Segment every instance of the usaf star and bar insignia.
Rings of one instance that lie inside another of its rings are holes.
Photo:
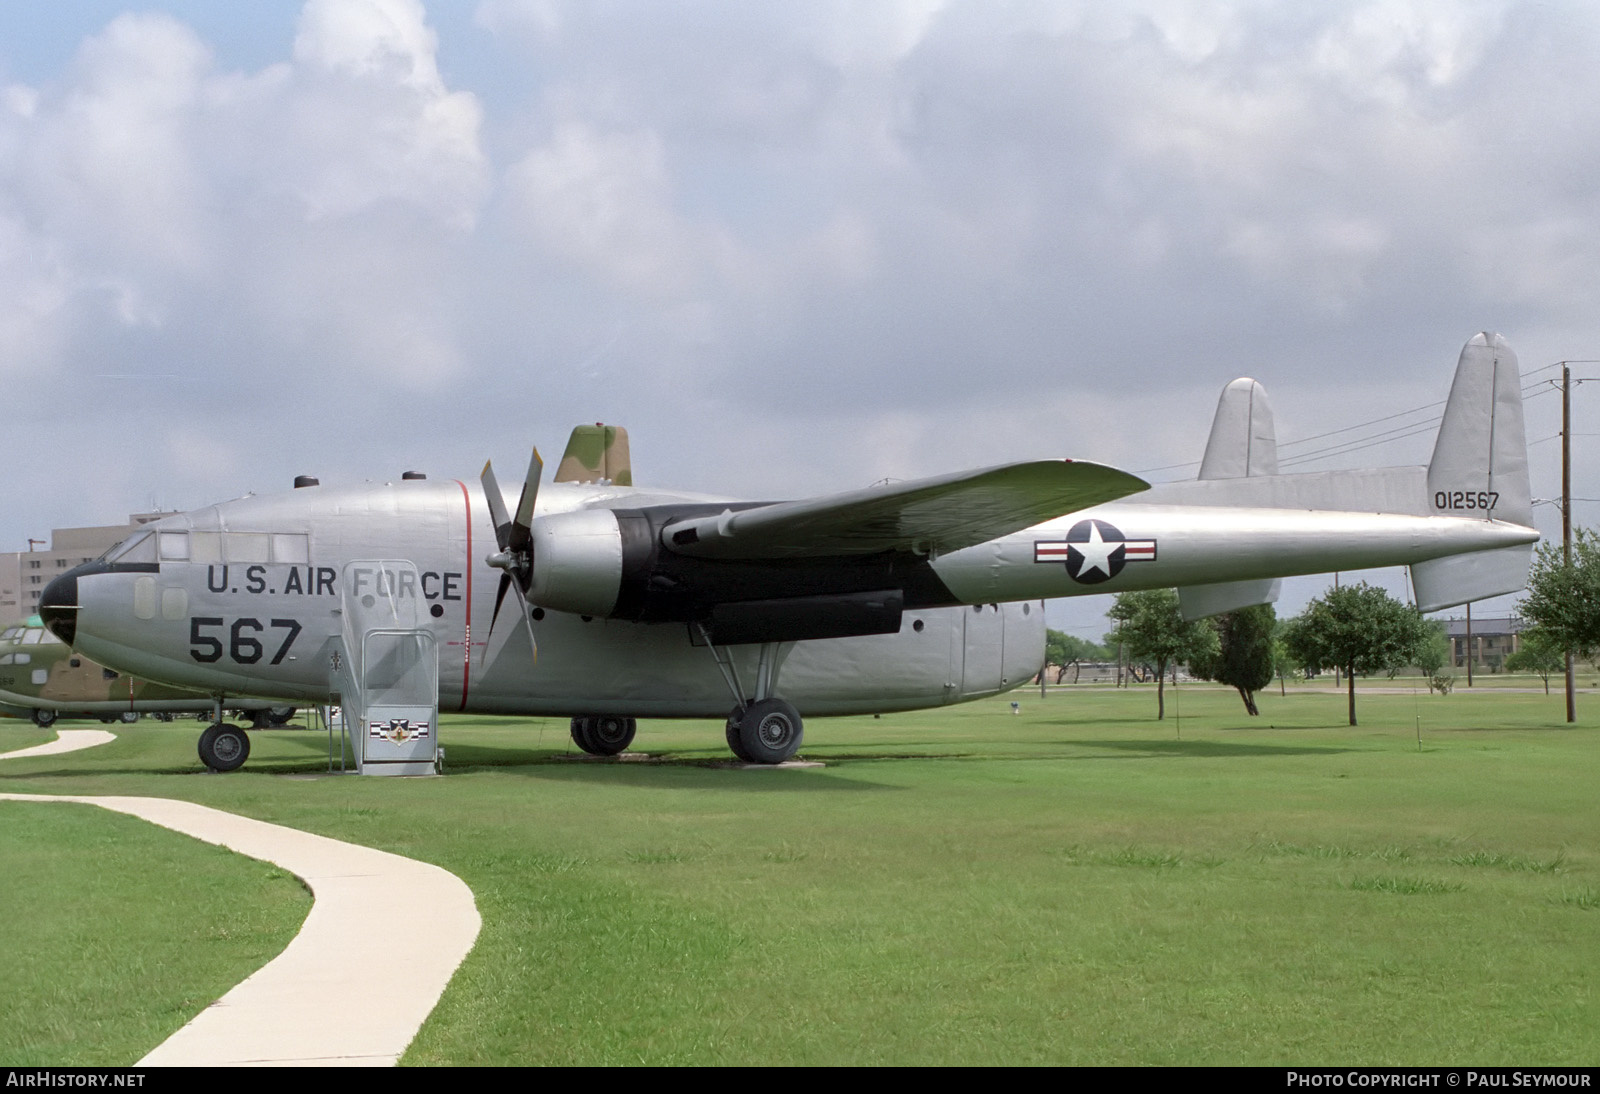
[[[1157,556],[1157,541],[1153,539],[1129,539],[1116,527],[1103,520],[1085,519],[1074,524],[1064,540],[1034,541],[1035,562],[1046,563],[1063,562],[1070,577],[1079,583],[1097,584],[1114,578],[1129,561],[1154,561]]]

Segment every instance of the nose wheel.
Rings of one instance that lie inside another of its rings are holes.
[[[241,727],[221,722],[210,725],[200,736],[197,749],[200,760],[209,769],[216,772],[227,772],[235,770],[242,766],[248,758],[250,751],[249,737]]]

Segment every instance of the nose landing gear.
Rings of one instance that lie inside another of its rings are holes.
[[[215,772],[227,772],[235,770],[242,766],[248,758],[250,751],[249,737],[240,726],[218,722],[209,726],[200,736],[197,749],[200,760],[209,769]]]

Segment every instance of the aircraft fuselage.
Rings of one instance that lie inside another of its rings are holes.
[[[1172,487],[1083,511],[938,558],[904,553],[738,566],[683,558],[658,543],[664,514],[716,512],[739,502],[631,488],[552,483],[539,496],[538,516],[579,513],[594,530],[578,571],[556,575],[547,595],[571,611],[540,607],[532,613],[537,659],[512,611],[489,633],[500,573],[484,562],[497,540],[481,487],[453,480],[305,490],[222,503],[149,524],[146,540],[69,573],[51,601],[77,604],[70,627],[75,648],[116,669],[217,695],[253,695],[300,702],[328,702],[346,598],[410,599],[438,648],[441,710],[528,714],[721,717],[732,705],[728,689],[694,622],[705,613],[696,578],[715,565],[720,598],[767,603],[813,590],[899,590],[897,625],[891,632],[783,643],[783,695],[808,713],[833,714],[915,709],[996,693],[1030,679],[1043,660],[1045,598],[1395,565],[1533,541],[1532,530],[1484,518],[1226,505],[1216,491]],[[754,677],[758,645],[728,645],[736,673]],[[399,544],[417,572],[386,580],[378,561],[395,559]]]

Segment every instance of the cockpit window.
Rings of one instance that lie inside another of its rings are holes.
[[[180,562],[189,560],[189,535],[187,531],[163,531],[159,534],[159,562]]]
[[[40,628],[29,628],[22,637],[22,644],[27,645],[35,645],[40,643],[45,632]]]
[[[19,627],[8,628],[2,633],[0,633],[0,641],[8,642],[13,641],[23,633],[23,628]]]
[[[157,563],[156,550],[156,539],[154,533],[146,531],[131,536],[106,554],[104,558],[107,563]]]
[[[303,533],[276,533],[271,536],[272,561],[279,563],[304,564],[310,562],[308,536]]]

